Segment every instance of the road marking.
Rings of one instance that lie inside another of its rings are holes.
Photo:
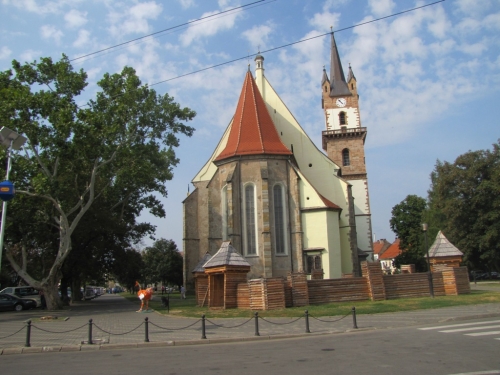
[[[469,323],[450,325],[441,326],[431,327],[419,328],[419,330],[430,330],[447,328],[456,327],[462,327],[476,325],[487,324],[496,323],[500,323],[500,320],[494,320],[496,321],[479,322],[473,323]]]
[[[495,335],[500,334],[500,331],[493,331],[489,332],[485,332],[473,333],[466,334],[464,335],[471,336],[478,336]]]
[[[467,331],[471,331],[476,330],[483,329],[500,328],[500,325],[489,325],[491,326],[486,326],[462,328],[457,329],[445,330],[440,331],[438,332],[447,333],[462,332]]]

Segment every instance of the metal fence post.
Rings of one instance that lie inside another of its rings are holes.
[[[305,310],[305,317],[306,329],[306,333],[310,333],[309,324],[309,317],[308,310]]]
[[[30,342],[31,334],[31,320],[27,320],[26,323],[26,338],[25,347],[29,347],[31,346]]]
[[[148,326],[149,322],[148,321],[148,317],[146,317],[145,320],[145,342],[149,342],[149,333]]]
[[[201,339],[206,339],[205,321],[205,314],[203,314],[202,317],[202,335]]]
[[[260,336],[259,330],[258,317],[258,312],[255,312],[254,317],[255,315],[255,336]]]
[[[357,326],[356,314],[356,310],[355,307],[352,307],[352,311],[353,323],[353,328],[355,329],[359,328]]]
[[[89,324],[88,335],[88,344],[91,345],[93,344],[92,337],[92,325],[93,319],[89,319],[89,323],[87,324]]]

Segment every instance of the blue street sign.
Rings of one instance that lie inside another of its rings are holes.
[[[15,194],[15,189],[13,184],[9,181],[2,181],[4,182],[0,182],[0,199],[3,201],[9,201],[14,198]]]

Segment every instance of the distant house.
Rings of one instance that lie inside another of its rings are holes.
[[[374,260],[378,260],[381,254],[382,255],[391,245],[392,244],[385,239],[381,239],[379,240],[374,242],[373,245],[374,256]]]
[[[396,239],[385,251],[378,255],[378,259],[381,263],[381,267],[386,274],[391,274],[395,273],[396,269],[397,268],[393,266],[393,262],[396,257],[402,253],[402,251],[399,246],[400,242],[400,239]]]

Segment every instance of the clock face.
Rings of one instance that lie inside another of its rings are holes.
[[[336,105],[339,107],[344,107],[346,104],[346,99],[344,98],[340,98],[336,100]]]

